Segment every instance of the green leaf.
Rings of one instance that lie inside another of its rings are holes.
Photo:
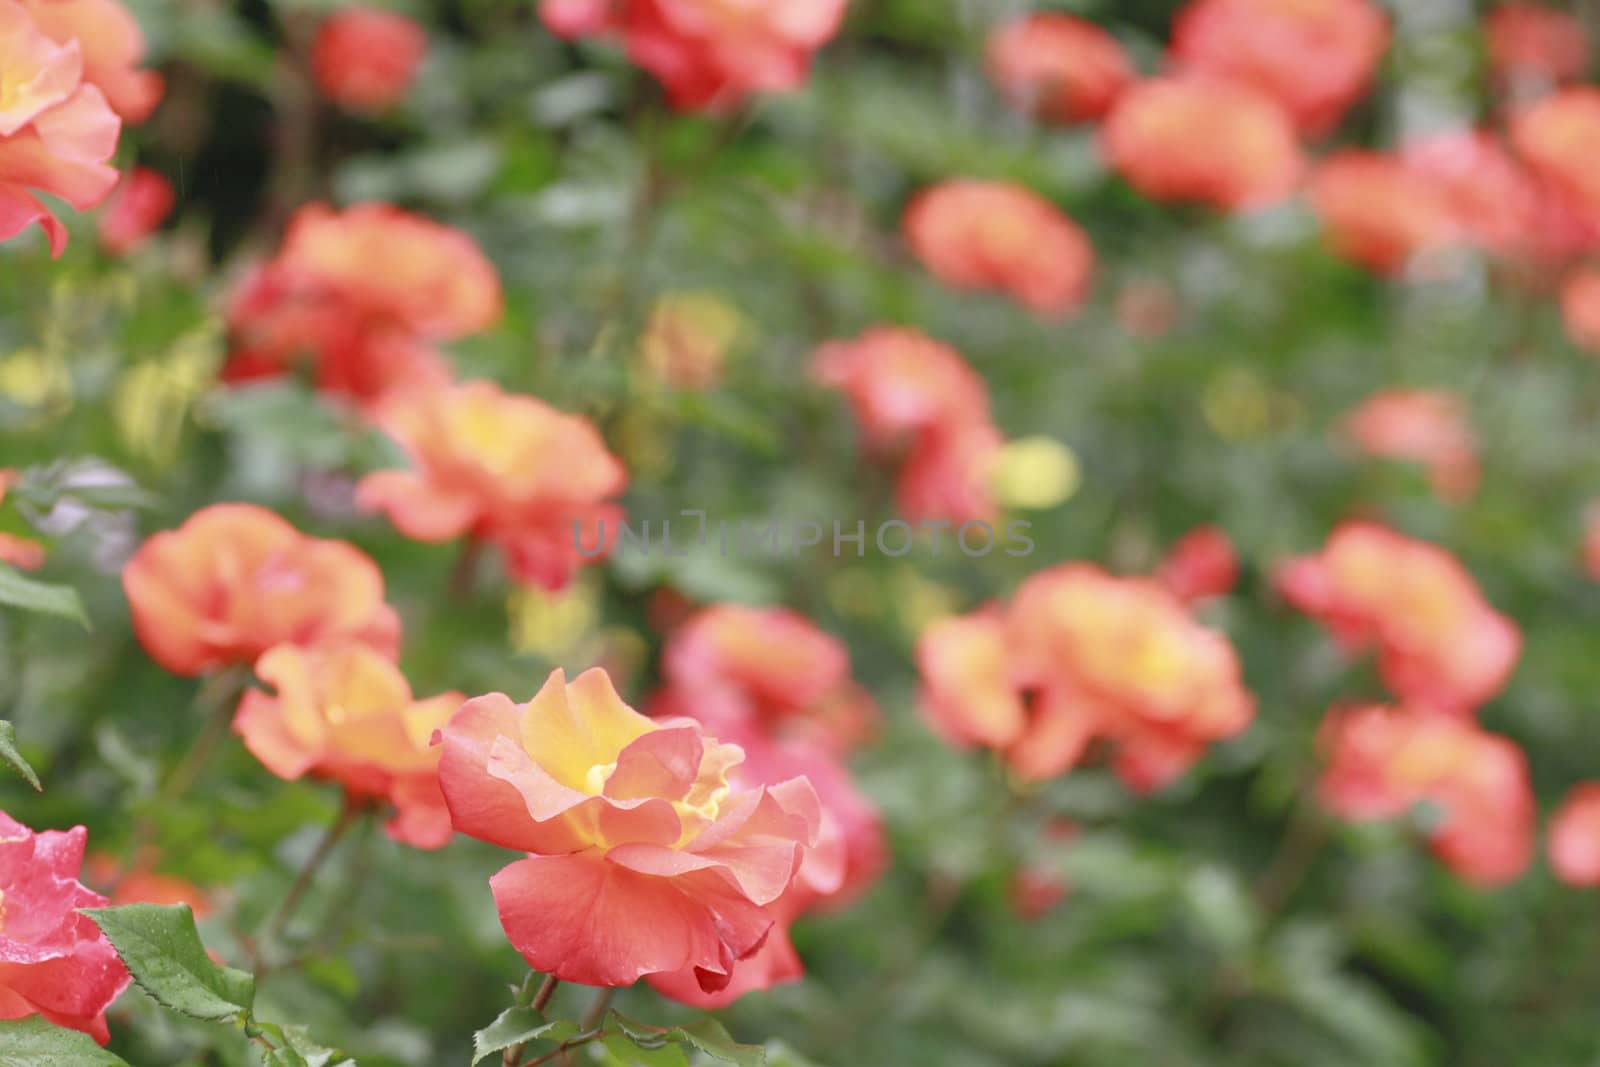
[[[83,910],[109,938],[141,989],[165,1007],[196,1019],[217,1021],[247,1016],[255,996],[255,980],[251,974],[218,965],[210,960],[196,930],[192,910],[188,905],[163,906],[137,904],[120,907]]]
[[[52,1025],[37,1015],[18,1020],[0,1021],[0,1067],[130,1067],[123,1059],[98,1047],[86,1034]]]
[[[36,773],[16,748],[14,726],[8,721],[0,720],[0,760],[12,768],[28,782],[34,790],[42,792],[42,785]]]
[[[766,1050],[762,1047],[743,1044],[736,1042],[721,1023],[714,1018],[708,1017],[695,1023],[678,1028],[677,1032],[690,1044],[701,1051],[718,1059],[742,1067],[765,1067],[767,1061]]]
[[[576,1035],[577,1029],[573,1023],[565,1021],[546,1021],[541,1014],[528,1007],[514,1007],[505,1011],[490,1025],[476,1032],[474,1036],[474,1065],[493,1054],[514,1046],[536,1040],[543,1040],[558,1043]]]
[[[689,1067],[689,1061],[681,1046],[670,1043],[653,1044],[646,1038],[637,1038],[625,1032],[611,1031],[603,1039],[604,1046],[614,1059],[627,1067]],[[646,1044],[640,1044],[639,1040],[644,1040]]]
[[[324,1047],[311,1040],[305,1027],[297,1025],[283,1025],[252,1019],[245,1027],[246,1033],[252,1036],[258,1033],[263,1035],[276,1046],[263,1057],[263,1067],[356,1067],[353,1060],[342,1057],[341,1053]],[[336,1064],[335,1057],[340,1057]]]
[[[26,611],[57,616],[79,622],[86,630],[91,628],[84,606],[76,591],[68,586],[41,583],[25,577],[14,568],[6,564],[0,564],[0,605],[8,605]]]

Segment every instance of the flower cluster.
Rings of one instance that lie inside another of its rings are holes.
[[[502,298],[497,272],[467,234],[384,204],[365,204],[338,211],[318,203],[300,209],[290,223],[281,248],[274,258],[251,273],[233,295],[227,315],[234,340],[223,378],[236,383],[281,375],[302,363],[309,365],[319,389],[371,406],[391,390],[443,384],[449,371],[436,346],[486,329],[500,317]]]
[[[987,521],[998,512],[990,481],[1004,439],[991,420],[987,388],[983,380],[954,349],[912,329],[883,327],[871,330],[855,339],[823,345],[812,357],[812,377],[820,383],[843,392],[849,400],[861,430],[866,451],[875,457],[899,457],[899,503],[901,512],[913,520],[944,520],[952,522]]]
[[[923,709],[934,728],[954,744],[987,746],[1000,752],[1017,775],[1036,780],[1053,777],[1080,763],[1097,740],[1112,746],[1116,772],[1133,790],[1148,791],[1166,786],[1196,762],[1210,744],[1241,733],[1252,721],[1255,701],[1242,684],[1238,659],[1225,636],[1193,620],[1179,599],[1156,581],[1112,576],[1088,564],[1066,564],[1033,576],[1018,589],[1010,604],[936,622],[923,635],[916,650],[923,683]]]
[[[66,832],[47,831],[36,833],[0,811],[0,1019],[16,1019],[37,1014],[58,1025],[81,1030],[103,1044],[109,1039],[105,1018],[106,1009],[127,987],[131,979],[112,946],[92,921],[77,909],[105,906],[108,901],[79,882],[87,834],[82,826]]]
[[[291,780],[309,774],[340,783],[353,804],[383,800],[399,812],[387,829],[394,838],[424,848],[442,847],[452,835],[436,781],[437,752],[430,747],[433,733],[465,699],[454,692],[417,701],[395,663],[400,641],[399,617],[385,601],[383,576],[371,559],[349,544],[305,536],[273,513],[252,505],[214,505],[192,516],[179,529],[150,537],[124,568],[123,579],[137,635],[152,658],[176,674],[197,675],[233,665],[250,666],[277,694],[249,691],[238,706],[233,725],[249,749],[274,775]]]
[[[812,54],[835,36],[846,14],[847,0],[770,0],[764,3],[729,3],[724,0],[543,0],[539,9],[546,25],[556,34],[568,38],[599,36],[621,39],[631,61],[661,80],[676,107],[687,110],[726,110],[753,93],[791,90],[805,82]]]

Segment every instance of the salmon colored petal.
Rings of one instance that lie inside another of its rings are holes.
[[[386,470],[372,473],[362,479],[357,490],[357,503],[365,510],[382,512],[405,535],[419,541],[434,543],[449,541],[465,534],[479,518],[478,506],[469,495],[444,492],[410,471]]]
[[[553,832],[539,825],[527,798],[529,791],[538,799],[541,795],[515,777],[516,768],[506,766],[508,757],[504,753],[495,761],[497,743],[521,733],[517,706],[502,694],[492,694],[466,702],[440,733],[442,752],[438,776],[456,831],[517,851],[541,851]],[[560,784],[549,780],[549,805],[539,804],[548,819],[586,799],[575,791],[557,792]],[[583,845],[569,835],[564,842],[569,850]],[[567,801],[564,809],[556,804]]]
[[[571,855],[531,857],[508,866],[490,881],[506,936],[533,968],[566,981],[595,986],[628,986],[646,974],[690,968],[726,978],[740,952],[753,952],[773,922],[760,908],[708,886],[642,874],[607,861],[600,853],[590,851]]]

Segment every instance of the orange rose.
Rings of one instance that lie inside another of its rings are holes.
[[[627,473],[588,420],[557,411],[536,398],[507,394],[492,382],[478,381],[434,389],[409,390],[391,396],[377,411],[378,423],[404,448],[412,463],[411,469],[381,471],[368,475],[359,485],[358,498],[363,507],[384,512],[401,532],[423,542],[443,542],[466,535],[499,546],[514,578],[554,590],[565,586],[588,555],[597,556],[617,534],[622,510],[611,500],[624,489]]]
[[[1122,94],[1101,132],[1101,145],[1109,164],[1143,195],[1158,201],[1193,201],[1232,211],[1259,207],[1284,199],[1298,186],[1305,164],[1289,115],[1271,99],[1239,85],[1193,78],[1166,78],[1140,83]]]
[[[117,146],[121,123],[101,92],[85,75],[84,45],[73,39],[59,43],[33,8],[11,0],[0,0],[0,63],[5,69],[5,91],[0,94],[0,242],[11,239],[36,222],[47,234],[53,255],[59,256],[68,241],[65,227],[33,193],[40,192],[62,199],[78,211],[86,211],[102,201],[117,181],[117,171],[108,163]],[[53,13],[69,4],[54,0],[42,5]]]
[[[1433,807],[1437,819],[1429,833],[1431,847],[1440,860],[1469,882],[1489,887],[1518,878],[1532,859],[1536,807],[1522,750],[1507,739],[1487,733],[1470,720],[1414,706],[1396,708],[1372,705],[1332,713],[1322,729],[1322,745],[1327,763],[1318,788],[1324,807],[1341,817],[1361,822],[1397,818],[1425,801]]]
[[[1461,563],[1434,545],[1410,539],[1373,523],[1351,522],[1336,529],[1321,553],[1292,560],[1279,570],[1276,584],[1290,603],[1326,624],[1342,643],[1354,649],[1376,644],[1384,682],[1404,701],[1444,711],[1468,712],[1497,694],[1507,682],[1520,653],[1521,636],[1513,621],[1493,610]]]
[[[153,111],[163,97],[164,85],[160,74],[140,69],[146,46],[142,30],[129,11],[116,0],[23,0],[46,36],[64,45],[76,40],[81,51],[84,83],[97,87],[116,114],[130,124],[142,123]]]
[[[647,975],[690,971],[707,993],[727,988],[738,962],[757,953],[779,919],[771,907],[787,893],[818,835],[821,815],[816,793],[803,778],[756,789],[732,789],[728,777],[744,758],[739,748],[709,739],[692,720],[653,722],[623,704],[603,671],[589,671],[570,684],[558,670],[530,703],[518,705],[499,693],[469,701],[442,731],[441,783],[457,831],[527,854],[490,880],[506,936],[534,969],[567,981],[599,986],[628,985]]]
[[[1574,274],[1564,284],[1561,295],[1561,305],[1567,333],[1574,344],[1590,352],[1600,354],[1600,269],[1588,269]]]
[[[877,710],[867,693],[851,679],[849,656],[844,644],[798,613],[785,609],[718,604],[696,613],[671,635],[664,648],[662,668],[665,686],[651,704],[655,714],[685,715],[700,719],[715,736],[741,736],[752,730],[783,739],[804,739],[837,754],[861,743],[875,728]]]
[[[101,213],[99,221],[100,245],[113,255],[126,256],[144,243],[162,224],[171,212],[175,202],[175,192],[171,183],[160,173],[145,167],[137,167],[125,174],[112,193]]]
[[[1573,212],[1590,231],[1600,226],[1600,169],[1593,165],[1594,147],[1600,140],[1600,88],[1584,87],[1563,90],[1544,97],[1517,115],[1511,123],[1512,143],[1529,167],[1556,192],[1570,202]]]
[[[565,38],[598,36],[622,38],[631,60],[664,83],[674,107],[689,110],[726,110],[752,93],[791,90],[804,83],[812,54],[838,33],[848,0],[764,0],[760,3],[728,3],[723,0],[542,0],[539,13],[551,31]]]
[[[1073,312],[1086,297],[1095,260],[1094,249],[1080,227],[1048,201],[1020,185],[1004,182],[954,179],[920,193],[907,210],[904,221],[905,234],[915,256],[942,283],[957,290],[991,290],[1005,293],[1039,315],[1056,318]]]
[[[1419,463],[1426,468],[1435,491],[1445,500],[1459,502],[1471,496],[1477,487],[1479,476],[1477,446],[1463,401],[1456,393],[1440,390],[1389,389],[1369,397],[1343,420],[1344,435],[1368,455]]]
[[[1134,80],[1134,70],[1124,50],[1112,36],[1091,22],[1065,14],[1041,13],[1015,18],[996,29],[989,37],[986,62],[992,79],[1014,105],[1047,121],[1071,124],[1101,118],[1121,91]]]
[[[145,903],[165,906],[188,904],[197,919],[204,919],[214,910],[209,894],[188,880],[156,871],[143,859],[127,868],[115,857],[103,852],[89,855],[86,867],[91,883],[104,888],[113,906]]]
[[[1461,237],[1495,254],[1541,252],[1549,207],[1541,188],[1493,134],[1474,130],[1459,130],[1425,137],[1407,144],[1401,153],[1406,167],[1433,190],[1422,197],[1427,203],[1437,199],[1447,206]]]
[[[164,667],[180,675],[198,675],[230,664],[253,663],[268,649],[283,643],[306,645],[349,639],[361,641],[392,657],[399,641],[399,619],[385,602],[383,576],[372,560],[348,543],[306,537],[272,512],[247,504],[219,504],[195,513],[178,529],[151,536],[121,573],[136,633],[149,655]]]
[[[1366,92],[1389,40],[1389,23],[1380,9],[1368,0],[1194,0],[1176,17],[1172,45],[1173,59],[1180,69],[1246,85],[1281,103],[1304,133],[1323,134],[1337,125],[1351,105]]]
[[[1114,746],[1116,771],[1130,787],[1144,792],[1169,784],[1200,757],[1208,744],[1241,733],[1254,717],[1254,700],[1243,687],[1236,655],[1224,636],[1195,622],[1171,593],[1153,581],[1113,577],[1087,564],[1068,564],[1037,574],[1021,587],[1009,607],[935,623],[918,642],[918,660],[923,676],[923,707],[938,731],[957,744],[981,744],[1001,751],[1018,775],[1035,780],[1053,777],[1079,763],[1097,738]]]
[[[1560,881],[1576,888],[1592,888],[1600,886],[1600,783],[1582,783],[1569,793],[1552,819],[1548,829],[1547,850],[1550,867]]]
[[[1376,153],[1352,150],[1338,153],[1317,166],[1308,189],[1310,204],[1322,223],[1328,242],[1336,253],[1377,272],[1398,273],[1422,255],[1448,246],[1462,238],[1452,206],[1441,189],[1406,165],[1402,160]]]
[[[228,314],[234,342],[223,377],[228,381],[244,381],[283,374],[301,359],[312,362],[320,389],[370,403],[398,385],[444,385],[449,375],[433,346],[485,330],[499,318],[503,300],[496,270],[466,234],[385,204],[363,204],[340,211],[315,203],[299,210],[291,221],[281,250],[273,260],[253,272],[235,293]]]
[[[86,1032],[103,1045],[109,1040],[104,1011],[127,987],[131,979],[112,945],[91,920],[77,909],[105,906],[108,900],[83,886],[79,880],[87,833],[82,826],[66,832],[47,831],[36,833],[0,811],[0,962],[0,1019],[18,1019],[37,1014],[54,1024]]]
[[[989,397],[984,379],[951,347],[910,328],[881,327],[867,331],[854,340],[825,343],[812,357],[811,370],[814,380],[845,393],[864,432],[874,447],[882,447],[909,435],[950,424],[989,420]]]
[[[353,644],[307,650],[286,644],[268,651],[256,665],[257,676],[277,691],[274,697],[253,689],[244,696],[232,725],[247,747],[275,776],[292,781],[308,774],[340,783],[352,801],[382,800],[398,811],[386,828],[393,839],[425,850],[443,847],[453,835],[437,778],[438,751],[430,747],[433,735],[466,700],[462,694],[450,692],[423,700],[413,698],[411,687],[394,663],[369,647]]]
[[[327,99],[351,111],[375,113],[389,109],[405,97],[427,52],[427,36],[421,25],[406,16],[376,8],[352,7],[339,10],[320,23],[313,45],[311,63],[317,87]]]
[[[812,376],[821,383],[842,390],[851,402],[872,452],[903,446],[898,498],[902,513],[914,521],[947,521],[957,523],[992,519],[998,511],[990,486],[993,463],[1004,442],[999,431],[991,424],[986,384],[955,350],[909,328],[877,328],[852,341],[824,344],[812,358]]]

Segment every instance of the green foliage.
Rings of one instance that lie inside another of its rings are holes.
[[[25,779],[34,790],[42,792],[43,788],[37,774],[17,749],[14,725],[7,721],[0,720],[0,760]]]
[[[0,1020],[0,1067],[130,1067],[125,1060],[99,1047],[85,1034],[55,1026],[35,1015],[21,1020]]]
[[[105,933],[141,989],[164,1007],[202,1021],[247,1020],[255,998],[255,981],[252,975],[217,964],[210,959],[196,929],[192,908],[185,904],[170,906],[136,904],[127,906],[83,910]]]
[[[27,611],[69,619],[89,630],[90,624],[78,592],[68,586],[39,582],[24,576],[13,566],[0,561],[0,604]]]

